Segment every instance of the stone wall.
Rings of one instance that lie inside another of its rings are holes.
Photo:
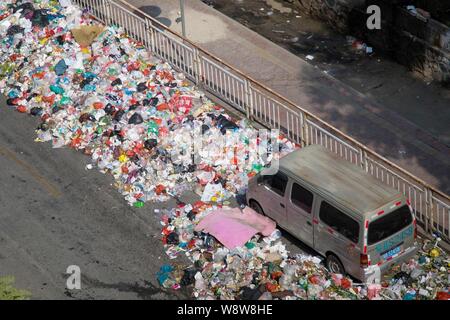
[[[343,33],[348,33],[348,17],[352,9],[356,7],[362,7],[366,0],[291,0],[288,2],[294,2],[301,12],[322,20],[326,22],[334,28]]]
[[[346,35],[352,35],[366,42],[378,52],[390,56],[400,63],[405,65],[412,70],[420,73],[427,79],[439,81],[445,84],[450,84],[450,27],[432,18],[420,15],[412,15],[404,6],[411,4],[412,0],[292,0],[297,3],[300,11],[325,21],[331,26]],[[366,7],[373,4],[378,5],[381,9],[381,15],[382,21],[381,30],[369,30],[366,26],[367,17]],[[443,6],[431,6],[429,1],[429,8],[440,8]],[[417,4],[422,0],[416,0]]]

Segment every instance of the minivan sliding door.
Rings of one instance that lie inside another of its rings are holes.
[[[287,228],[289,232],[308,245],[312,247],[314,239],[313,234],[313,224],[312,212],[314,197],[313,193],[292,180],[291,180],[288,188],[289,191],[286,203],[287,216],[288,224]]]
[[[317,251],[323,254],[330,252],[338,257],[341,261],[347,273],[357,275],[359,271],[359,266],[360,252],[358,248],[360,229],[360,223],[353,218],[326,201],[322,200],[320,203],[318,220],[315,220],[314,244]]]

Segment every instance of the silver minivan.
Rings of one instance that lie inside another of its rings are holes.
[[[275,220],[278,225],[325,257],[328,269],[334,273],[348,274],[364,282],[372,281],[379,278],[388,270],[390,266],[410,259],[417,251],[416,238],[417,234],[416,223],[409,201],[403,194],[377,180],[355,165],[348,162],[318,145],[312,145],[293,152],[282,158],[279,163],[279,171],[274,175],[257,175],[250,180],[247,195],[247,204],[258,212],[266,215]]]

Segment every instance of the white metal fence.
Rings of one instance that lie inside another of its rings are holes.
[[[104,23],[123,27],[128,34],[148,47],[154,54],[167,61],[176,69],[185,73],[188,78],[208,91],[245,114],[250,118],[270,128],[277,128],[294,141],[302,145],[319,144],[365,170],[370,175],[404,193],[409,199],[419,222],[427,232],[439,231],[448,241],[450,237],[450,197],[366,147],[362,144],[256,81],[179,35],[131,5],[121,0],[73,0],[74,3],[87,10],[96,18]]]

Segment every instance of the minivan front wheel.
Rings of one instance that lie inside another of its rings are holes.
[[[263,210],[259,204],[259,203],[254,200],[251,200],[249,204],[250,208],[251,208],[257,212],[258,213],[262,215],[265,215]]]
[[[328,254],[326,258],[326,265],[329,271],[333,273],[345,275],[345,270],[342,264],[339,259],[339,258],[332,254]]]

